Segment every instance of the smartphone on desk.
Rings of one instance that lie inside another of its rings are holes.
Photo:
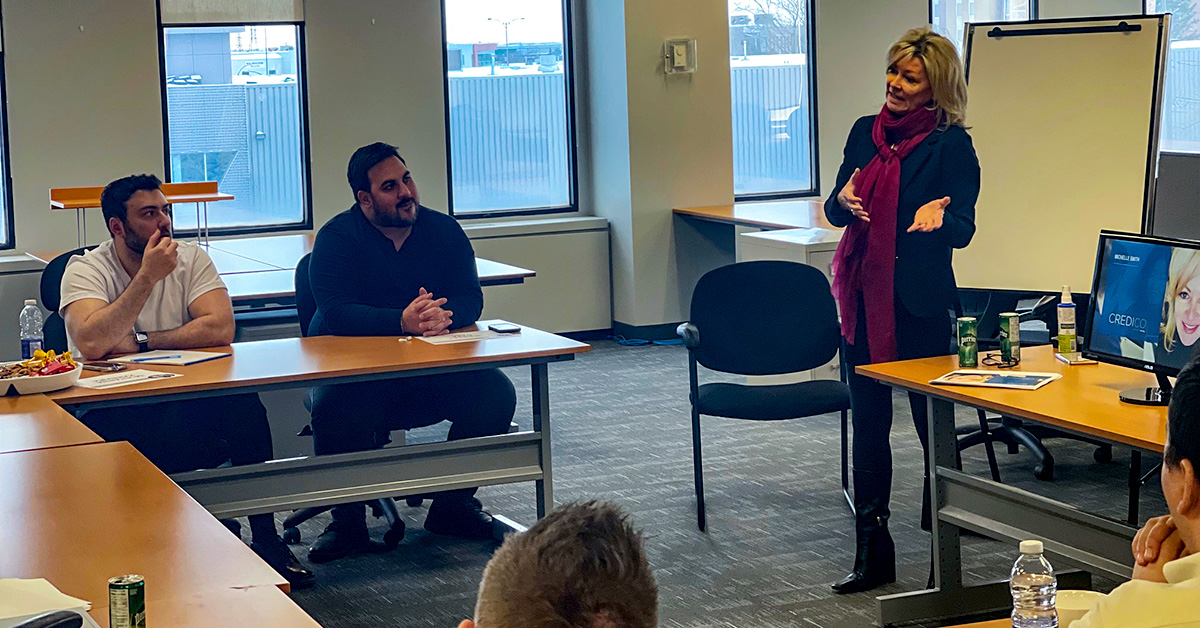
[[[514,334],[519,333],[521,329],[520,326],[509,323],[493,323],[489,325],[489,329],[495,332],[503,334]]]
[[[86,370],[102,372],[115,372],[124,370],[127,367],[122,363],[103,361],[95,361],[91,362],[84,362],[82,366]]]

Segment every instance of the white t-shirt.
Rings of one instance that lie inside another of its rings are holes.
[[[136,321],[136,331],[149,332],[175,329],[193,320],[187,308],[194,300],[211,290],[226,288],[211,260],[203,248],[192,242],[179,242],[176,267],[169,275],[154,286]],[[60,315],[71,303],[84,299],[99,299],[112,304],[132,282],[118,258],[113,243],[110,239],[84,255],[71,258],[65,268],[61,284]],[[74,350],[77,346],[69,338],[69,346]]]
[[[1167,584],[1136,580],[1121,585],[1102,600],[1084,617],[1071,623],[1069,628],[1200,628],[1200,553],[1168,563],[1162,568]]]

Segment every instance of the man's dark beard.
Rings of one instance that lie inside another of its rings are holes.
[[[148,239],[142,238],[126,227],[124,239],[126,246],[132,251],[140,256],[144,254],[145,249],[148,245]]]
[[[400,215],[397,206],[393,206],[391,210],[386,212],[375,212],[375,217],[378,226],[388,228],[404,228],[414,226],[415,220]],[[416,202],[416,199],[412,199],[415,215],[419,211],[419,206]]]

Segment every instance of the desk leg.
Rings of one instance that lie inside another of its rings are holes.
[[[932,519],[932,552],[934,587],[944,591],[962,588],[960,528],[940,521],[936,515],[945,501],[940,498],[941,488],[937,479],[938,467],[955,468],[957,460],[957,445],[955,432],[954,405],[944,400],[929,398],[929,442],[928,461],[932,476],[930,484],[930,502],[934,511]]]
[[[549,406],[548,377],[548,366],[544,363],[531,365],[532,385],[533,429],[540,434],[541,442],[540,464],[544,478],[535,482],[537,497],[537,516],[541,520],[553,507],[552,471],[551,462],[551,428]]]
[[[1137,527],[1139,522],[1140,491],[1143,482],[1141,475],[1141,452],[1135,450],[1131,452],[1130,465],[1130,469],[1128,481],[1129,490],[1128,513],[1128,519],[1127,523],[1131,526]]]
[[[203,241],[205,245],[209,245],[209,231],[207,211],[207,201],[202,203],[203,207]],[[198,232],[199,230],[199,224],[198,226]]]
[[[77,248],[82,248],[86,242],[86,221],[83,208],[76,208],[77,230]]]

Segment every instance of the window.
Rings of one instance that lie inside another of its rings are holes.
[[[777,198],[816,193],[814,146],[813,70],[811,12],[811,0],[729,0],[729,8],[733,135],[734,190],[737,199]]]
[[[568,14],[565,0],[444,0],[445,17],[448,127],[450,162],[451,210],[455,216],[542,211],[568,211],[575,208],[575,165],[571,108],[571,67]]]
[[[0,249],[14,248],[13,209],[9,162],[7,124],[7,99],[5,89],[5,80],[3,75],[4,59],[3,51],[0,51]]]
[[[236,199],[208,204],[208,224],[213,233],[247,231],[286,226],[307,226],[309,220],[305,144],[300,26],[294,24],[164,27],[164,68],[169,182],[217,181],[219,190],[233,195]],[[176,228],[184,231],[195,230],[196,213],[187,208],[175,207]]]
[[[1163,98],[1161,151],[1200,153],[1200,4],[1191,0],[1149,0],[1146,4],[1148,13],[1171,13],[1170,43]]]
[[[963,39],[965,24],[972,22],[1019,21],[1034,19],[1035,13],[1034,0],[931,0],[931,22],[936,31],[953,41],[962,55]]]

